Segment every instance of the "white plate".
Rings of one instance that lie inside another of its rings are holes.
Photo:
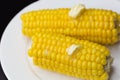
[[[74,5],[79,3],[86,4],[87,7],[95,8],[99,8],[110,9],[114,11],[116,11],[120,13],[120,1],[118,0],[41,0],[39,1],[34,3],[30,5],[17,14],[11,21],[8,25],[2,37],[1,42],[1,47],[0,45],[1,52],[0,57],[2,66],[4,71],[6,75],[9,80],[78,80],[78,79],[70,77],[60,74],[47,71],[41,69],[34,66],[33,65],[29,59],[28,60],[27,53],[27,48],[29,44],[29,41],[27,41],[26,37],[23,36],[21,32],[21,24],[20,15],[25,12],[27,12],[33,10],[48,8],[52,8],[67,7],[71,7]],[[113,46],[109,47],[111,51],[113,58],[114,56],[113,70],[111,76],[111,80],[120,80],[120,47],[120,43],[117,44]]]

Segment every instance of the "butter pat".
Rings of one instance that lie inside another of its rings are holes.
[[[80,49],[80,45],[72,44],[74,45],[72,45],[66,49],[66,52],[69,54],[67,55],[72,55],[73,53],[79,49]]]
[[[81,4],[79,4],[77,5],[72,8],[71,9],[69,13],[69,16],[73,18],[77,18],[85,9],[85,5]]]
[[[107,58],[107,63],[105,67],[105,70],[109,73],[111,69],[112,61],[113,63],[113,58],[111,56]]]

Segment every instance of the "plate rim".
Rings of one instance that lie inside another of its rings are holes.
[[[0,41],[0,59],[1,67],[3,71],[4,74],[8,80],[12,80],[8,73],[7,72],[6,68],[3,66],[5,65],[4,60],[2,56],[3,55],[2,52],[2,44],[4,37],[5,34],[10,24],[22,11],[28,7],[40,1],[41,0],[36,0],[38,1],[35,1],[25,6],[13,16],[13,17],[8,23],[2,34]]]

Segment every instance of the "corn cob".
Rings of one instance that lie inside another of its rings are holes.
[[[52,32],[59,33],[75,37],[79,39],[86,39],[95,42],[103,44],[113,44],[117,42],[118,42],[119,38],[120,31],[120,27],[118,30],[118,24],[119,26],[118,19],[118,15],[117,13],[110,10],[98,9],[91,8],[89,9],[85,9],[81,16],[80,16],[76,19],[71,18],[68,14],[70,10],[70,8],[61,8],[57,9],[50,9],[38,10],[25,13],[21,15],[22,23],[23,26],[22,29],[23,34],[30,37],[33,36],[34,33],[39,32]]]
[[[108,80],[109,76],[108,77],[108,73],[110,69],[110,67],[107,67],[108,62],[110,58],[109,59],[110,55],[109,51],[107,48],[96,43],[91,42],[84,40],[79,40],[72,37],[67,36],[59,34],[53,33],[47,33],[49,32],[44,33],[40,32],[42,33],[37,33],[33,36],[32,37],[32,42],[33,42],[31,47],[28,51],[29,56],[33,58],[33,61],[35,65],[40,67],[41,68],[56,72],[64,74],[78,78],[80,78],[88,80]],[[73,52],[70,56],[68,53],[70,52],[66,51],[73,45],[77,45],[80,47],[73,51]],[[109,64],[108,66],[110,66]]]

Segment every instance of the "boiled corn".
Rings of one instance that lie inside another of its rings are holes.
[[[119,21],[120,19],[117,13],[110,10],[98,9],[85,9],[83,13],[76,19],[71,18],[68,14],[70,10],[70,8],[60,8],[58,9],[50,9],[38,10],[25,13],[21,15],[22,23],[23,26],[22,29],[23,34],[30,37],[34,35],[34,33],[39,32],[51,32],[60,33],[66,35],[72,36],[77,38],[80,39],[90,40],[91,41],[103,44],[113,44],[117,42],[118,42],[119,38],[120,31],[120,27],[118,30]]]
[[[110,69],[110,65],[109,63],[109,68],[107,66],[110,54],[109,50],[105,47],[95,43],[84,40],[80,40],[67,36],[59,34],[54,33],[50,33],[46,32],[47,33],[42,32],[40,33],[36,33],[36,34],[32,36],[32,42],[33,42],[31,47],[28,52],[29,56],[33,58],[33,61],[35,65],[48,70],[53,71],[64,74],[78,78],[80,78],[88,80],[108,80],[109,76],[108,75],[108,69],[109,69]],[[73,52],[70,56],[66,50],[72,45],[76,45],[81,47],[77,49],[77,51]]]

